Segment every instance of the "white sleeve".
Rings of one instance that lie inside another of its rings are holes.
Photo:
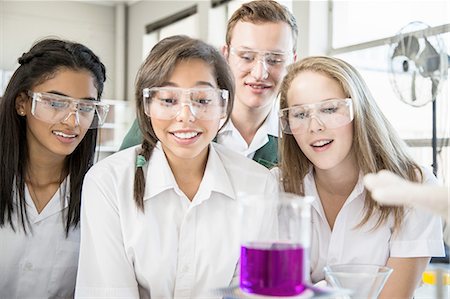
[[[429,167],[421,167],[423,178],[423,184],[428,185],[436,185],[439,183],[437,179],[433,173],[431,168]]]
[[[283,192],[283,184],[281,182],[281,172],[279,168],[280,167],[273,167],[270,171],[276,182],[277,182],[279,191]]]
[[[434,256],[438,257],[445,256],[443,241],[442,227],[441,218],[425,210],[418,208],[406,208],[404,220],[403,224],[398,234],[393,234],[390,248],[391,252],[390,257],[430,257]],[[437,184],[437,180],[429,169],[422,168],[424,179],[424,184]]]
[[[264,194],[273,194],[277,195],[279,192],[278,175],[278,171],[276,170],[270,172],[267,178]]]
[[[94,175],[90,170],[86,175],[83,183],[81,215],[81,234],[80,253],[75,298],[139,298],[138,287],[132,263],[128,258],[125,251],[121,227],[120,213],[118,207],[118,201],[117,184],[108,173],[99,171]]]
[[[274,168],[270,169],[270,171],[274,178],[278,181],[279,181],[280,173],[281,173],[279,167],[272,167]]]

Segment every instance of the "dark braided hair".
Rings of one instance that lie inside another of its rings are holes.
[[[91,50],[82,44],[56,39],[45,39],[36,43],[28,52],[23,54],[18,60],[20,66],[14,73],[7,86],[0,106],[0,228],[8,224],[15,230],[13,215],[17,214],[18,220],[26,233],[28,220],[26,212],[25,193],[25,179],[27,167],[29,162],[26,129],[26,119],[18,115],[16,109],[16,98],[27,91],[53,77],[59,71],[63,69],[76,70],[87,70],[92,75],[97,92],[97,99],[99,100],[103,91],[104,83],[106,78],[105,67]],[[93,165],[97,136],[97,129],[90,129],[72,154],[67,157],[63,174],[70,174],[70,189],[62,192],[63,199],[68,191],[70,195],[69,205],[65,221],[66,235],[71,227],[77,227],[80,218],[81,189],[84,176],[88,169]]]
[[[143,89],[148,88],[161,86],[169,78],[178,62],[193,59],[201,59],[212,67],[219,88],[229,90],[229,101],[227,109],[227,118],[225,122],[222,126],[228,121],[233,106],[234,92],[234,82],[232,74],[228,65],[224,58],[213,46],[209,45],[202,41],[185,36],[179,35],[175,35],[164,39],[154,46],[149,55],[141,66],[137,74],[135,94],[137,117],[143,136],[143,142],[140,151],[136,154],[143,156],[147,162],[150,159],[152,152],[156,145],[158,139],[154,131],[149,118],[144,112],[143,101]],[[134,189],[134,198],[138,208],[144,211],[143,197],[145,189],[145,183],[146,181],[142,167],[137,167],[135,174]]]

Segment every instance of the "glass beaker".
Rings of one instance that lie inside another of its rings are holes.
[[[330,285],[334,287],[347,289],[352,292],[349,298],[376,299],[380,293],[389,275],[393,272],[392,268],[385,266],[365,264],[340,264],[338,265],[333,265],[325,266],[324,269],[325,278]]]
[[[280,192],[269,198],[263,198],[256,196],[247,196],[241,200],[241,225],[240,289],[248,293],[275,296],[288,296],[297,295],[304,291],[305,283],[309,282],[309,253],[311,234],[311,207],[312,197],[304,197],[288,193]]]

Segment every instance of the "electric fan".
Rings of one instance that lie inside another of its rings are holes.
[[[450,58],[446,52],[444,43],[437,34],[432,34],[430,27],[422,22],[412,22],[401,29],[396,36],[391,39],[388,60],[391,83],[395,92],[399,99],[408,104],[415,107],[423,106],[432,101],[433,123],[432,147],[433,149],[433,170],[435,174],[437,173],[436,116],[436,98],[447,77],[448,66]]]

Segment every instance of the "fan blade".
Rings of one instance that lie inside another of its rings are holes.
[[[425,42],[425,47],[421,53],[420,54],[416,62],[416,64],[418,68],[421,75],[425,77],[431,77],[433,72],[439,69],[440,65],[440,56],[439,54],[433,46],[427,39],[428,38],[424,38]]]
[[[414,71],[412,75],[411,93],[411,101],[414,102],[417,100],[416,95],[415,85],[416,77],[416,71]]]
[[[419,51],[420,47],[418,40],[415,36],[410,35],[402,38],[398,43],[395,49],[394,50],[392,57],[401,56],[405,56],[414,61]]]

